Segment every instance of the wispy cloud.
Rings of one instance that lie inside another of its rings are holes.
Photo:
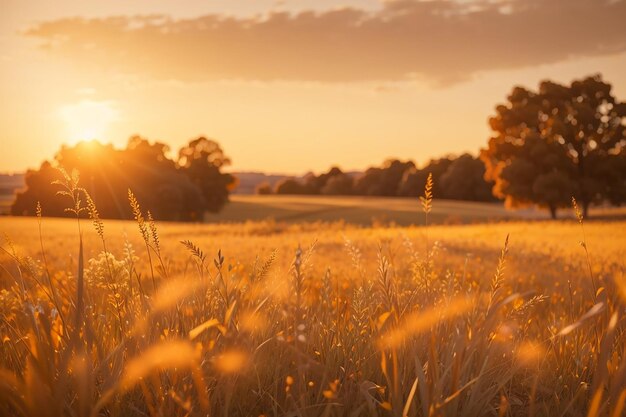
[[[30,36],[39,38],[50,53],[64,55],[78,63],[107,69],[113,71],[187,82],[221,80],[275,80],[332,82],[392,81],[421,78],[440,84],[448,84],[468,79],[478,72],[550,64],[578,57],[605,55],[626,51],[626,0],[480,0],[468,2],[437,0],[431,1],[393,0],[385,2],[377,12],[347,8],[323,12],[271,13],[262,17],[244,18],[210,15],[190,19],[176,20],[163,16],[123,16],[100,19],[68,18],[41,23],[25,32]]]

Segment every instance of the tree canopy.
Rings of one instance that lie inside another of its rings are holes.
[[[558,208],[568,206],[574,196],[580,203],[586,217],[590,204],[608,202],[617,206],[626,200],[626,103],[618,101],[611,92],[612,87],[598,75],[573,82],[568,86],[548,81],[541,82],[538,91],[531,91],[521,87],[515,87],[507,99],[507,103],[496,106],[496,114],[488,120],[495,135],[489,139],[487,148],[480,152],[486,167],[486,178],[495,182],[493,194],[505,199],[507,206],[514,207],[535,204],[549,208],[554,218]]]
[[[301,180],[294,178],[286,178],[275,185],[275,194],[342,195],[416,197],[422,194],[429,174],[433,174],[434,184],[434,194],[440,198],[475,201],[494,201],[495,199],[491,193],[492,184],[484,179],[485,167],[481,160],[469,154],[464,154],[459,157],[446,157],[429,161],[424,167],[420,168],[411,160],[403,161],[396,159],[389,159],[380,166],[371,167],[361,174],[346,174],[337,167],[332,167],[328,172],[318,175],[308,174]],[[261,190],[266,194],[271,191],[266,187]]]
[[[65,202],[57,196],[55,187],[49,184],[62,178],[57,167],[62,167],[68,172],[75,170],[80,173],[81,184],[94,200],[102,217],[126,219],[133,217],[126,200],[130,188],[144,207],[150,210],[156,219],[190,221],[202,220],[205,211],[218,212],[228,200],[228,194],[235,182],[233,177],[219,170],[230,162],[217,143],[205,138],[193,140],[180,150],[178,161],[168,158],[169,147],[162,143],[149,141],[139,136],[132,136],[125,149],[116,149],[110,144],[102,144],[96,141],[81,142],[73,146],[63,146],[51,162],[45,160],[38,170],[28,170],[25,176],[26,189],[18,193],[11,209],[12,215],[34,215],[38,201],[42,205],[45,214],[52,216],[65,216]]]

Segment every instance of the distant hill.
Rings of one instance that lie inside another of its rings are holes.
[[[255,194],[255,190],[257,186],[263,183],[267,183],[274,187],[276,183],[285,178],[290,177],[290,176],[282,174],[267,174],[260,172],[232,172],[231,174],[237,178],[239,182],[236,188],[233,192],[233,194]]]
[[[24,174],[21,173],[17,174],[0,174],[0,191],[6,190],[8,189],[12,190],[17,189],[23,187],[24,183]]]
[[[233,194],[242,195],[246,195],[255,194],[255,190],[257,186],[264,183],[268,183],[273,189],[278,182],[286,178],[294,178],[300,180],[311,174],[309,173],[299,176],[280,174],[267,174],[260,172],[247,172],[232,172],[231,174],[235,176],[239,181],[237,188],[233,192]],[[355,171],[346,172],[348,175],[357,176],[362,173]]]

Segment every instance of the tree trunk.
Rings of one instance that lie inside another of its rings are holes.
[[[557,210],[556,206],[552,206],[552,204],[549,208],[552,220],[557,218]]]

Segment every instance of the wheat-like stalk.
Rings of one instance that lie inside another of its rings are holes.
[[[420,197],[420,199],[422,206],[424,214],[429,214],[431,212],[433,195],[432,191],[433,187],[433,180],[432,173],[429,173],[425,185],[424,191],[424,195]]]
[[[378,280],[377,280],[379,295],[381,300],[381,304],[386,312],[392,313],[396,319],[400,313],[398,305],[396,286],[390,272],[390,266],[388,258],[382,254],[382,251],[379,247],[378,260]]]
[[[160,255],[160,242],[159,238],[155,221],[150,210],[148,210],[147,213],[147,217],[150,233],[154,247],[155,251]]]
[[[585,252],[588,271],[592,286],[592,290],[593,292],[592,297],[595,304],[597,296],[598,286],[596,282],[591,263],[591,259],[587,245],[585,229],[583,216],[575,198],[572,196],[572,205],[576,215],[576,217],[580,225],[583,239],[580,242],[580,244],[583,248]]]
[[[95,229],[100,238],[104,240],[104,225],[100,217],[95,203],[89,193],[85,193],[87,205],[88,212],[89,216],[93,223]]]
[[[204,264],[205,260],[206,260],[206,256],[202,250],[195,244],[191,241],[189,240],[185,240],[180,242],[187,250],[203,264]]]
[[[572,200],[572,205],[577,219],[580,224],[582,225],[583,221],[583,216],[581,211],[579,207],[575,198],[576,197],[572,197],[571,202]]]
[[[148,230],[145,219],[140,206],[133,192],[128,188],[128,197],[130,205],[132,210],[133,216],[138,225],[141,235],[146,245],[149,245],[150,236]]]
[[[497,266],[496,271],[492,279],[490,289],[490,295],[489,304],[487,309],[488,315],[492,309],[499,298],[500,291],[504,282],[504,274],[506,263],[506,258],[508,253],[509,247],[509,235],[507,234],[504,245],[501,251]]]
[[[128,190],[128,197],[129,201],[133,214],[135,220],[138,226],[140,233],[145,244],[149,262],[152,281],[153,289],[156,290],[156,281],[154,273],[154,269],[150,247],[150,236],[149,229],[147,225],[139,203],[130,188]]]
[[[274,249],[258,271],[255,271],[255,280],[260,280],[266,277],[276,260],[277,256],[277,251],[278,250]]]
[[[432,173],[429,173],[425,185],[424,191],[424,195],[420,197],[425,218],[425,226],[428,226],[428,216],[432,209],[432,205],[433,195],[432,191],[433,187],[433,182]],[[430,247],[428,233],[427,229],[424,233],[425,237],[426,262],[425,264],[427,268],[429,268],[431,255],[430,251]]]
[[[352,263],[353,268],[357,271],[363,285],[365,285],[365,277],[363,263],[363,256],[361,251],[351,240],[344,236],[344,244],[347,251],[350,256]]]

